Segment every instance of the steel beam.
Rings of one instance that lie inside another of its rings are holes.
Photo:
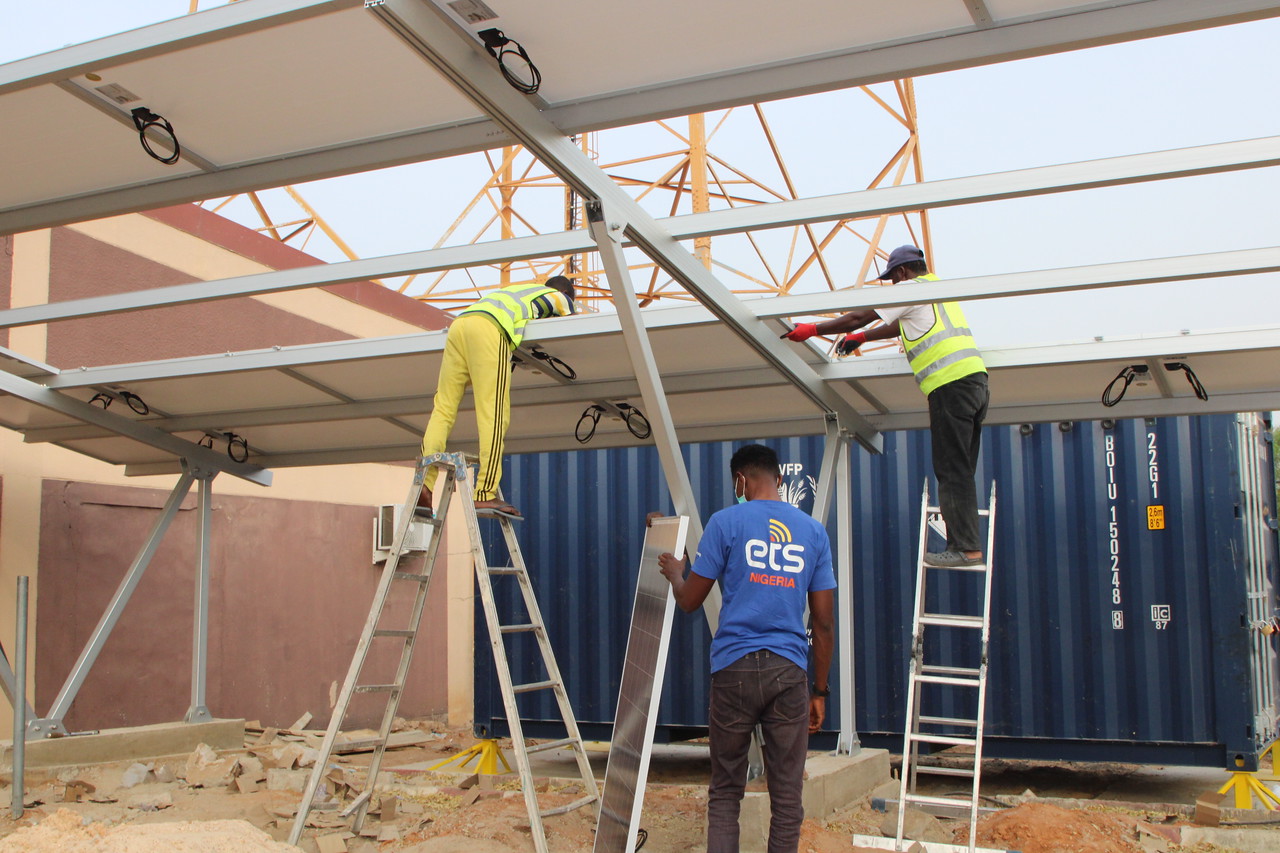
[[[676,516],[688,516],[685,550],[690,555],[695,555],[704,529],[663,385],[638,306],[638,302],[621,244],[623,229],[619,224],[609,225],[601,201],[589,201],[586,205],[588,227],[597,247],[610,285],[629,358],[639,386]],[[721,602],[718,587],[708,595],[703,608],[711,633],[716,632]]]
[[[811,516],[825,526],[829,514],[835,482],[835,470],[841,456],[843,439],[837,421],[833,418],[827,418],[825,425],[826,431],[823,454],[816,483],[815,493]]]
[[[737,298],[536,108],[534,103],[514,90],[501,76],[477,40],[457,29],[441,10],[418,0],[387,0],[369,10],[462,93],[516,137],[534,155],[586,198],[601,200],[610,216],[620,217],[631,240],[763,358],[819,406],[840,415],[841,421],[868,449],[879,452],[883,440],[861,415],[827,387],[798,353],[777,341],[777,330],[758,321]]]
[[[258,466],[236,462],[227,457],[149,426],[109,412],[25,379],[0,371],[0,391],[34,404],[109,430],[113,433],[172,454],[177,458],[185,458],[202,467],[225,472],[260,485],[270,485],[272,474]]]
[[[954,206],[1280,165],[1280,136],[1134,155],[763,204],[666,218],[657,221],[678,240]],[[583,252],[595,246],[583,230],[547,234],[264,273],[0,311],[0,328],[250,295],[279,292],[340,283],[447,270]]]
[[[750,306],[761,318],[816,314],[893,305],[923,304],[951,300],[970,300],[1190,280],[1197,280],[1267,273],[1280,271],[1280,246],[1163,258],[958,279],[945,279],[935,282],[908,282],[886,287],[870,287],[818,293],[785,296],[750,302]]]
[[[198,527],[195,596],[193,622],[192,674],[191,681],[191,702],[183,720],[188,723],[210,722],[213,718],[207,706],[208,637],[209,610],[210,566],[212,526],[212,481],[217,472],[192,471],[198,483]]]
[[[67,713],[156,551],[195,479],[191,470],[183,472],[154,523],[148,536],[120,583],[109,604],[54,701],[46,717],[32,720],[27,726],[27,738],[31,739],[68,734],[63,722]]]

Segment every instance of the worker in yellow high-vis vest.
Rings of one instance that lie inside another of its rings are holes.
[[[941,568],[981,565],[983,560],[975,482],[982,426],[989,403],[988,374],[960,305],[952,302],[857,310],[818,324],[801,323],[784,337],[800,342],[816,334],[849,332],[837,345],[839,355],[849,355],[864,342],[899,337],[918,385],[928,399],[934,472],[939,486],[939,505],[947,526],[947,546],[944,551],[926,553],[925,564]],[[880,279],[895,283],[937,281],[938,277],[929,273],[922,250],[908,244],[892,251]],[[879,319],[884,325],[862,331],[863,327]]]
[[[479,442],[479,470],[475,488],[475,507],[519,517],[517,508],[496,497],[501,476],[504,439],[510,420],[510,387],[512,351],[522,342],[526,325],[532,320],[574,313],[575,288],[568,278],[556,275],[543,284],[515,285],[494,291],[465,309],[449,327],[430,419],[424,435],[421,450],[423,456],[444,451],[467,385],[472,387]],[[435,482],[436,470],[427,471],[428,489],[423,490],[419,505],[430,509],[432,497],[428,487]]]

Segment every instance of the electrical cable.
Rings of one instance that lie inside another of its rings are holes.
[[[617,407],[622,412],[624,422],[631,434],[638,439],[644,440],[650,437],[652,433],[651,424],[639,409],[626,403],[618,403]],[[633,419],[637,420],[643,425],[638,427],[633,423]]]
[[[88,402],[91,404],[100,403],[103,410],[108,409],[114,398],[107,394],[102,392],[98,392]]]
[[[1206,390],[1190,366],[1181,362],[1169,362],[1165,363],[1165,370],[1171,371],[1182,370],[1186,376],[1197,397],[1202,401],[1207,401],[1209,396]]]
[[[227,433],[228,441],[227,453],[232,460],[239,463],[243,463],[247,461],[249,454],[249,448],[246,439],[234,433]]]
[[[1139,364],[1125,366],[1109,384],[1104,390],[1101,401],[1104,406],[1112,407],[1118,404],[1123,398],[1129,386],[1136,376],[1148,374],[1150,368],[1146,365]],[[1117,383],[1123,382],[1117,393],[1115,389]]]
[[[171,165],[177,163],[181,156],[181,147],[172,124],[167,120],[143,106],[134,108],[131,112],[143,148],[151,157],[164,164]],[[163,156],[154,149],[147,137],[147,130],[153,130],[158,133],[167,134],[174,150],[171,155]]]
[[[576,380],[577,376],[576,372],[572,367],[562,360],[538,348],[534,348],[530,350],[530,354],[535,358],[545,362],[557,373],[568,380]]]
[[[492,27],[477,34],[483,41],[487,50],[497,61],[503,76],[511,86],[524,94],[535,94],[539,89],[542,78],[540,72],[532,61],[522,45],[506,36],[501,30]],[[518,57],[527,70],[526,78],[522,78],[517,72],[508,67],[508,63],[517,64],[512,60]]]
[[[605,411],[604,407],[596,404],[592,404],[585,409],[580,417],[579,421],[575,428],[575,438],[581,444],[586,444],[593,438],[601,416]],[[590,421],[590,425],[589,430],[584,437],[582,433],[583,422]]]
[[[140,415],[146,415],[150,413],[150,409],[140,396],[128,391],[120,391],[119,395],[134,412]]]
[[[214,440],[212,435],[205,434],[198,442],[199,446],[212,449]]]
[[[638,851],[642,849],[647,841],[648,837],[647,829],[642,828],[638,828],[636,845],[633,851]]]

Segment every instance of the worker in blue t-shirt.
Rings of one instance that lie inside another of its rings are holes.
[[[670,581],[676,602],[685,613],[700,608],[716,579],[720,581],[723,600],[718,627],[711,645],[710,747],[712,768],[708,812],[708,853],[736,853],[739,846],[739,812],[746,782],[749,746],[756,724],[762,725],[771,812],[768,853],[795,853],[804,814],[801,799],[809,733],[818,731],[824,718],[830,661],[834,642],[833,599],[834,580],[829,539],[823,525],[779,498],[780,470],[776,452],[760,444],[738,448],[729,464],[738,503],[711,516],[688,577],[684,575],[684,560],[665,553],[658,558],[663,575]],[[806,604],[811,614],[815,661],[811,695],[807,671]]]

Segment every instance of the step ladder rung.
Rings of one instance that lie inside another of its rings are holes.
[[[928,506],[926,510],[929,516],[936,516],[941,517],[942,513],[940,507],[936,506]],[[990,517],[990,509],[978,509],[977,514],[981,517]]]
[[[940,675],[945,675],[974,678],[978,678],[982,671],[978,668],[926,664],[921,667],[921,674]]]
[[[574,738],[562,738],[564,739],[550,741],[535,745],[526,747],[526,754],[532,754],[547,751],[577,744],[579,742]]]
[[[525,633],[538,631],[542,629],[541,625],[533,623],[525,623],[521,624],[516,624],[499,626],[499,630],[502,634]]]
[[[348,817],[358,809],[365,803],[369,801],[373,793],[373,788],[371,787],[360,794],[339,813],[341,817]]]
[[[597,801],[598,796],[594,795],[587,795],[565,805],[540,811],[541,817],[546,817],[568,813],[584,806],[588,805]]]
[[[978,721],[973,719],[933,716],[920,716],[917,721],[922,724],[944,725],[961,727],[976,728]]]
[[[433,514],[428,510],[421,511],[415,510],[413,514],[413,520],[415,523],[424,524],[432,526],[436,526],[440,523],[440,519]]]
[[[933,675],[922,674],[914,676],[917,682],[933,684],[938,684],[962,687],[980,687],[982,682],[978,679],[974,679],[951,676]]]
[[[934,775],[957,777],[973,777],[975,774],[975,770],[971,768],[964,768],[946,767],[935,765],[916,764],[913,769],[918,773],[926,773]]]
[[[402,580],[415,581],[419,583],[427,583],[430,579],[429,575],[411,572],[400,572],[396,571],[393,576],[395,580]]]
[[[355,687],[355,692],[360,693],[389,692],[397,692],[401,689],[401,685],[393,684],[371,684],[367,685],[359,685]]]
[[[905,802],[911,804],[926,805],[942,807],[970,809],[973,805],[971,800],[964,800],[953,798],[909,794],[903,798]]]
[[[907,739],[914,742],[950,746],[975,746],[978,741],[974,738],[916,732],[912,732],[907,735]]]
[[[964,566],[949,566],[945,567],[933,566],[926,564],[924,568],[934,571],[953,571],[973,573],[986,573],[989,567],[986,563]]]
[[[946,627],[973,628],[982,628],[985,620],[980,616],[925,613],[918,618],[918,624]]]
[[[558,686],[559,682],[551,680],[544,680],[546,681],[533,682],[522,684],[516,684],[512,686],[513,692],[517,694],[537,691],[554,688]]]
[[[487,568],[487,573],[491,575],[516,575],[521,574],[522,570],[516,567],[505,566],[503,567],[491,567]]]
[[[374,637],[393,637],[409,639],[415,636],[417,632],[413,630],[405,629],[376,629],[373,634]]]

